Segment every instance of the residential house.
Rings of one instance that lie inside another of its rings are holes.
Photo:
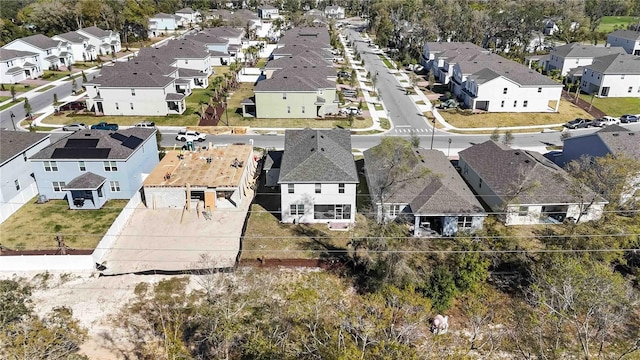
[[[262,168],[265,175],[265,186],[273,188],[278,186],[278,182],[279,178],[281,162],[283,151],[279,150],[269,150],[264,158],[264,162]]]
[[[281,223],[328,223],[330,227],[336,227],[355,222],[357,185],[359,181],[351,146],[350,132],[346,129],[316,130],[307,128],[302,130],[285,130],[285,147],[281,162],[279,180],[281,199]]]
[[[4,49],[16,50],[30,52],[38,54],[40,60],[39,61],[42,69],[53,69],[68,64],[73,63],[73,57],[71,51],[65,47],[63,45],[61,41],[54,40],[42,34],[38,34],[17,39],[3,46]]]
[[[39,193],[33,175],[29,158],[50,144],[49,134],[31,132],[0,130],[0,224],[4,221],[16,211],[24,204],[32,199]]]
[[[89,43],[89,38],[81,35],[74,31],[69,32],[53,36],[52,39],[57,41],[66,42],[70,46],[73,59],[74,62],[83,61],[90,61],[96,58],[98,54],[97,55],[96,47]]]
[[[156,63],[149,61],[130,61],[126,62],[119,62],[112,66],[104,66],[100,75],[85,84],[87,92],[87,108],[97,114],[129,116],[160,116],[172,114],[181,114],[186,110],[185,99],[191,92],[191,79],[179,79],[179,69],[162,63]]]
[[[624,48],[627,53],[633,55],[640,55],[640,31],[626,30],[619,29],[607,35],[607,46],[614,47],[620,47]]]
[[[0,48],[0,83],[5,84],[13,84],[18,83],[26,79],[35,79],[42,76],[43,72],[39,54],[34,52],[15,50]]]
[[[617,125],[610,125],[594,133],[572,136],[563,140],[563,147],[561,152],[552,155],[552,159],[556,164],[562,167],[566,166],[569,162],[580,159],[584,157],[592,158],[603,157],[610,155],[617,157],[624,157],[632,159],[640,160],[640,141],[638,141],[639,133]],[[636,174],[632,174],[629,180],[630,192],[621,194],[621,200],[623,204],[632,197],[640,186],[640,177]]]
[[[121,50],[121,41],[119,33],[111,30],[104,30],[94,26],[77,30],[77,33],[89,39],[89,44],[94,46],[97,51],[98,55],[105,55],[120,52]]]
[[[433,72],[436,79],[441,78],[440,71],[445,72],[450,71],[450,67],[444,65],[445,61],[445,58],[440,59],[440,55],[444,52],[449,51],[456,51],[464,53],[471,51],[475,54],[489,51],[469,42],[425,42],[421,56],[420,63],[427,70]],[[443,83],[447,81],[439,81]]]
[[[220,38],[224,39],[228,41],[228,46],[227,51],[229,55],[235,58],[240,54],[243,47],[248,47],[249,41],[245,36],[247,36],[244,28],[237,28],[229,26],[221,26],[223,27],[208,28],[201,31],[201,32],[211,36]]]
[[[556,223],[569,219],[582,222],[599,219],[607,202],[588,188],[576,188],[575,180],[571,179],[565,171],[537,152],[518,149],[513,149],[490,140],[483,143],[474,145],[460,152],[458,165],[461,170],[461,175],[492,212],[502,215],[506,225],[516,225]]]
[[[264,5],[258,7],[258,16],[262,19],[270,19],[279,17],[279,11],[277,8],[270,5]]]
[[[210,145],[194,151],[189,152],[177,151],[169,151],[151,173],[144,181],[144,197],[146,206],[153,209],[165,208],[190,209],[200,209],[208,211],[224,208],[238,208],[243,200],[248,197],[249,191],[256,168],[256,162],[254,158],[252,145]]]
[[[633,97],[640,98],[640,56],[635,56],[624,53],[622,54],[614,54],[596,58],[593,63],[584,67],[581,79],[581,91],[601,97]]]
[[[175,14],[183,18],[183,24],[187,25],[188,24],[192,25],[200,22],[201,20],[201,14],[200,12],[189,7],[187,7],[176,11]]]
[[[606,47],[589,45],[585,45],[578,43],[571,43],[566,45],[558,46],[550,52],[550,56],[546,65],[546,71],[558,70],[561,76],[566,76],[571,69],[592,64],[595,58],[613,54],[624,54],[625,52],[624,48],[620,47]]]
[[[170,40],[164,46],[157,48],[144,48],[140,49],[135,59],[139,61],[147,61],[160,62],[179,69],[179,79],[187,78],[191,80],[191,88],[197,87],[204,88],[208,88],[208,78],[213,74],[212,62],[210,53],[199,44],[185,40]]]
[[[339,6],[326,6],[324,10],[324,14],[327,19],[344,19],[345,17],[345,10],[343,7]]]
[[[148,23],[148,37],[155,37],[172,34],[179,30],[183,28],[183,24],[184,18],[178,15],[162,13],[158,13],[149,18]]]
[[[445,236],[451,236],[461,231],[471,232],[482,229],[483,222],[486,214],[482,206],[460,176],[442,151],[413,148],[403,161],[403,174],[389,175],[392,171],[391,166],[395,163],[392,152],[382,152],[379,145],[364,151],[365,171],[370,195],[378,220],[386,222],[402,219],[413,225],[413,235],[418,236],[439,234]],[[397,175],[401,178],[389,178]]]
[[[158,163],[158,147],[156,141],[156,129],[132,127],[128,129],[115,131],[85,129],[78,131],[46,147],[30,158],[39,193],[49,199],[66,199],[70,209],[99,209],[110,199],[129,199],[141,189],[143,181]]]

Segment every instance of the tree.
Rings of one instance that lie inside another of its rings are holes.
[[[23,107],[26,114],[30,117],[31,115],[32,108],[27,97],[25,97]]]
[[[11,85],[10,90],[11,95],[13,103],[14,102],[16,102],[16,90],[14,85]]]
[[[0,280],[0,329],[1,329],[13,322],[17,321],[25,315],[29,314],[31,310],[30,305],[31,288],[12,280]]]
[[[514,139],[514,138],[513,134],[511,130],[507,130],[504,134],[503,136],[502,143],[505,145],[510,146],[512,143]]]
[[[438,311],[443,311],[449,309],[457,292],[454,276],[446,265],[438,265],[431,273],[428,280],[425,285],[423,292],[425,296],[431,299],[434,309]]]
[[[431,92],[433,90],[435,83],[435,77],[433,73],[433,71],[429,71],[428,80],[428,88]]]
[[[498,128],[497,128],[491,133],[490,137],[490,141],[491,140],[495,142],[498,142],[500,138],[500,134]]]
[[[55,106],[59,104],[57,93],[54,93],[53,96],[53,105]]]
[[[80,72],[82,73],[82,78],[83,84],[87,82],[87,80],[88,82],[87,77],[84,71]]]

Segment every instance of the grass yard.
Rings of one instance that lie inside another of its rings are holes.
[[[540,125],[561,124],[579,117],[584,118],[591,118],[591,116],[583,110],[563,99],[561,101],[558,113],[485,113],[469,115],[460,114],[453,111],[440,111],[440,113],[447,122],[455,127],[467,129],[474,128],[493,128],[519,126]]]
[[[600,32],[604,32],[608,33],[613,31],[618,28],[626,29],[628,25],[632,24],[636,24],[640,21],[640,17],[628,16],[603,16],[597,30]]]
[[[24,101],[26,99],[23,97],[19,97],[21,98],[17,98],[15,102],[10,102],[1,106],[0,105],[0,110],[3,110],[11,107],[20,103]]]
[[[603,98],[593,97],[593,106],[611,116],[618,117],[627,114],[640,114],[640,98]],[[592,96],[585,94],[581,94],[580,97],[587,102],[591,102]]]
[[[11,96],[0,96],[0,102],[3,102],[11,99]]]
[[[31,250],[54,249],[58,247],[55,238],[56,234],[63,234],[65,243],[68,247],[75,249],[94,249],[128,201],[124,200],[111,200],[100,210],[68,210],[68,203],[64,200],[52,200],[44,204],[36,204],[36,198],[34,198],[1,224],[0,223],[1,244],[9,249],[20,250]]]
[[[391,127],[389,120],[386,118],[379,118],[381,128],[385,130],[389,130]]]
[[[193,126],[197,125],[199,118],[187,109],[184,115],[152,116],[96,116],[91,113],[87,113],[86,115],[68,114],[55,116],[51,115],[41,121],[46,124],[61,125],[76,123],[84,123],[89,125],[96,124],[103,121],[110,123],[115,123],[122,126],[130,126],[143,121],[151,121],[155,122],[157,126]]]
[[[29,84],[8,84],[4,83],[6,84],[0,84],[0,89],[4,90],[5,91],[10,91],[12,85],[17,93],[22,92],[26,92],[32,90],[33,88],[34,87]]]
[[[387,68],[395,70],[395,68],[391,63],[385,56],[381,55],[379,55],[379,57],[383,62]]]
[[[375,110],[380,110],[378,111],[384,110],[384,106],[383,108],[382,104],[376,103],[374,103]]]
[[[36,92],[44,92],[51,89],[55,87],[54,85],[49,85],[47,86],[46,86],[40,89],[36,90]]]
[[[68,71],[57,71],[45,70],[43,76],[42,74],[42,79],[44,80],[51,81],[55,81],[68,76],[72,73]]]

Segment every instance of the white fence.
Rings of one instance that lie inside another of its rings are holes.
[[[141,199],[140,192],[137,192],[126,205],[101,240],[92,254],[94,263],[99,264],[101,263],[115,241],[135,210],[141,203]]]
[[[4,222],[7,219],[29,201],[35,197],[38,193],[37,187],[35,183],[32,183],[29,187],[24,189],[6,203],[0,203],[0,223]]]
[[[20,256],[0,256],[0,272],[42,271],[75,270],[92,270],[95,266],[91,255],[22,255]]]

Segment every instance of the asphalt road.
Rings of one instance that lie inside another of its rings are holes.
[[[72,81],[65,81],[57,87],[29,96],[29,102],[32,108],[32,113],[37,113],[41,110],[53,104],[53,95],[57,94],[59,100],[71,95],[72,89]],[[12,112],[15,116],[14,120],[16,124],[27,116],[23,106],[23,101],[11,107],[0,111],[0,128],[13,130],[12,120],[10,115]],[[85,71],[88,80],[92,80],[99,72],[88,73],[90,72]],[[82,78],[80,77],[76,79],[76,81],[78,87],[82,86]]]

